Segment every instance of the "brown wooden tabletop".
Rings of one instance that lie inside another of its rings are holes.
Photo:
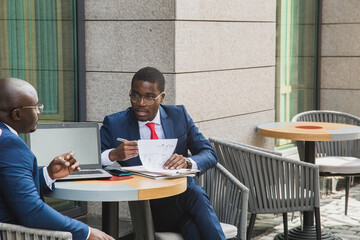
[[[360,127],[354,125],[342,124],[338,123],[316,122],[276,122],[274,123],[267,123],[258,125],[257,130],[259,134],[263,136],[276,138],[296,140],[303,141],[340,141],[358,139],[360,138]]]

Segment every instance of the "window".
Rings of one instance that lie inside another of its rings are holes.
[[[0,67],[0,77],[14,77],[23,79],[29,82],[37,89],[39,96],[39,102],[45,104],[44,114],[39,117],[41,121],[77,121],[77,68],[76,45],[76,0],[0,0]]]
[[[276,65],[276,121],[284,122],[291,121],[292,117],[298,113],[316,108],[316,92],[317,70],[317,32],[318,20],[318,0],[312,1],[290,0],[277,0],[277,42]],[[287,140],[280,140],[277,144],[277,146],[285,145],[291,142]]]
[[[69,0],[0,0],[0,77],[14,77],[23,79],[29,82],[37,89],[39,96],[39,102],[45,105],[44,113],[40,117],[40,122],[52,122],[75,121],[79,120],[78,111],[78,81],[77,28],[77,5],[83,8],[83,1]],[[71,201],[65,201],[53,199],[45,199],[53,207],[67,215],[74,216],[80,215],[86,211],[86,205]]]

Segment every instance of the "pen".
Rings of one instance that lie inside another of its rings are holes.
[[[117,138],[117,141],[124,142],[129,141],[127,139],[121,138]]]
[[[189,169],[182,169],[182,171],[177,171],[174,173],[179,174],[188,174],[188,172],[194,173],[199,172],[197,170]]]

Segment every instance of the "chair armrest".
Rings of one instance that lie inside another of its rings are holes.
[[[260,147],[252,146],[253,145],[240,144],[242,145],[249,148],[256,150],[265,152],[271,154],[279,156],[282,156],[282,153],[277,151],[266,149]]]
[[[0,232],[2,232],[2,240],[15,240],[19,239],[23,240],[40,239],[49,239],[47,238],[54,240],[71,240],[73,235],[69,232],[58,231],[41,229],[31,228],[26,227],[19,225],[12,224],[6,223],[0,223]]]
[[[241,143],[237,143],[229,141],[225,141],[228,143],[236,144],[242,146],[252,149],[260,151],[268,152],[267,153],[279,156],[282,156],[282,153],[280,152],[267,149],[266,149],[259,147],[254,146]],[[221,143],[224,141],[219,139],[211,137],[212,138],[209,138],[210,143],[212,143],[212,145],[216,145],[213,143]]]
[[[238,228],[238,237],[241,239],[246,239],[247,210],[248,206],[249,191],[247,187],[245,186],[220,164],[218,164],[213,168],[212,168],[207,171],[197,179],[200,186],[204,188],[208,195],[211,203],[218,217],[220,222],[231,224]]]

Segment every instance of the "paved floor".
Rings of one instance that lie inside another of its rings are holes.
[[[333,194],[321,197],[321,208],[320,206],[321,216],[322,228],[328,230],[336,236],[344,240],[353,240],[360,239],[360,184],[357,185],[350,188],[350,193],[348,213],[345,217],[344,212],[344,207],[345,201],[344,196],[345,194],[344,189]],[[259,235],[252,238],[258,240],[269,240],[274,238],[279,233],[283,232],[282,218],[282,214],[274,218],[274,216],[268,219],[264,218],[259,220],[259,228],[264,227],[268,228],[264,232]],[[300,225],[300,218],[298,213],[291,222],[291,216],[289,216],[289,229]]]

